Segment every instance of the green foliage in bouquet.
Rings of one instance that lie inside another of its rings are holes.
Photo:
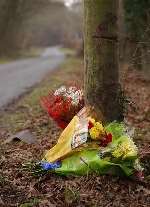
[[[85,148],[81,151],[76,152],[72,155],[63,160],[62,161],[62,166],[59,168],[55,169],[55,172],[62,175],[87,175],[93,173],[100,175],[107,174],[124,176],[129,176],[133,175],[136,171],[138,171],[137,167],[138,159],[137,149],[134,143],[130,137],[125,133],[125,128],[123,124],[121,123],[113,122],[106,126],[106,131],[113,134],[113,139],[111,143],[106,147],[101,147],[97,149],[93,149],[89,147]],[[141,170],[139,163],[138,166]]]
[[[32,166],[32,170],[35,169],[35,171],[33,174],[37,175],[39,174],[43,175],[49,173],[54,173],[65,176],[69,175],[78,176],[85,176],[89,174],[93,174],[100,175],[108,174],[122,176],[131,176],[143,170],[139,162],[138,155],[138,151],[136,146],[133,141],[126,132],[125,127],[123,123],[112,122],[105,127],[106,132],[112,134],[112,141],[108,143],[105,147],[100,145],[95,141],[89,141],[85,144],[80,146],[78,149],[74,150],[71,154],[60,160],[53,163],[51,163],[43,159],[39,164],[35,164]]]
[[[84,150],[80,152],[78,152],[62,161],[62,165],[61,168],[56,169],[55,172],[62,175],[86,175],[94,173],[98,175],[108,174],[115,175],[124,175],[128,176],[132,175],[134,171],[134,166],[133,168],[134,163],[134,159],[124,160],[125,161],[115,159],[111,159],[111,155],[109,154],[105,157],[101,157],[99,150],[92,150],[88,149],[90,150]]]

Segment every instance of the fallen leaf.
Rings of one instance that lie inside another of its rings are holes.
[[[36,135],[34,135],[28,130],[24,130],[22,131],[21,131],[9,137],[4,143],[5,144],[9,143],[13,141],[22,141],[28,144],[37,144],[37,140],[35,136]]]

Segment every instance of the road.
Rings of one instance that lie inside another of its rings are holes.
[[[63,53],[60,49],[59,47],[52,47],[45,49],[45,50],[41,55],[40,57],[24,59],[15,61],[5,64],[0,64],[0,108],[6,105],[19,96],[29,90],[29,88],[40,82],[46,75],[49,72],[53,70],[57,67],[63,62],[65,57]]]

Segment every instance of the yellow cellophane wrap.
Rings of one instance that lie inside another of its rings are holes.
[[[92,143],[88,143],[81,140],[81,141],[77,147],[73,147],[72,144],[73,138],[76,132],[78,133],[79,132],[80,134],[80,130],[83,129],[86,124],[88,124],[90,117],[88,116],[91,109],[91,107],[85,107],[75,116],[74,116],[70,123],[68,125],[61,134],[56,145],[54,147],[47,151],[43,159],[45,162],[45,160],[48,162],[54,162],[58,160],[61,160],[70,155],[78,151],[84,150],[82,149],[85,148],[97,149],[99,146],[96,142]],[[79,128],[77,127],[80,126]]]
[[[46,160],[48,162],[54,162],[63,158],[74,151],[72,150],[71,146],[72,138],[75,132],[76,126],[79,122],[79,118],[78,116],[74,116],[74,118],[72,120],[62,133],[59,138],[57,144],[46,153],[43,160]]]

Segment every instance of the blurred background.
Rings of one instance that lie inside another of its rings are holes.
[[[57,45],[61,45],[64,47],[79,48],[83,39],[82,28],[82,15],[83,13],[81,1],[63,0],[14,0],[16,1],[8,0],[1,0],[0,3],[0,57],[16,57],[32,51],[33,53],[33,50],[52,46]]]
[[[83,0],[9,0],[0,0],[0,60],[8,58],[14,58],[22,56],[30,56],[39,54],[43,48],[59,45],[63,47],[76,49],[79,54],[83,54]],[[149,67],[150,57],[150,0],[119,0],[120,4],[119,15],[120,37],[120,57],[121,61],[127,61],[138,69],[142,69],[147,72]]]

